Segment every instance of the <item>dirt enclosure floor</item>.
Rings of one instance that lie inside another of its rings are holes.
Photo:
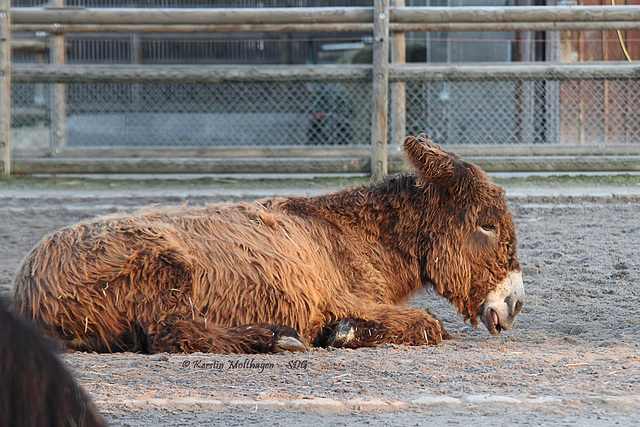
[[[306,354],[245,355],[100,354],[68,353],[61,356],[96,403],[100,412],[111,425],[361,425],[521,424],[530,425],[637,425],[640,419],[640,255],[640,187],[620,196],[565,196],[560,195],[531,196],[535,191],[511,192],[505,184],[520,240],[520,256],[527,295],[524,308],[514,328],[493,339],[482,325],[470,329],[447,303],[429,291],[415,297],[410,305],[432,309],[454,338],[438,346],[422,347],[389,346],[355,350],[313,349]],[[150,203],[173,204],[249,200],[272,193],[315,193],[326,188],[256,189],[181,188],[172,190],[118,189],[25,189],[0,186],[0,295],[9,296],[12,278],[22,258],[47,232],[97,215],[118,211],[131,211]]]

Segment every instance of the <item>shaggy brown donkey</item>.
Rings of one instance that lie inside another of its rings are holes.
[[[37,322],[71,348],[91,351],[200,352],[270,352],[284,349],[304,350],[304,344],[356,347],[393,343],[416,345],[437,344],[447,335],[438,320],[425,311],[398,305],[423,286],[429,286],[448,299],[475,327],[479,316],[492,335],[511,327],[523,303],[524,293],[517,253],[516,231],[501,188],[491,183],[484,172],[421,136],[404,140],[406,156],[415,169],[414,174],[404,174],[377,185],[357,187],[329,195],[267,199],[252,204],[144,209],[135,213],[109,215],[63,229],[44,238],[25,259],[15,279],[14,302],[16,311]]]
[[[54,354],[53,349],[57,343],[40,335],[32,326],[12,315],[0,300],[0,426],[5,427],[17,426],[26,427],[57,426],[104,426],[87,395],[75,382],[70,374]]]

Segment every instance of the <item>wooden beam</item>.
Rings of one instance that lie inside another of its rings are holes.
[[[307,146],[289,147],[266,146],[262,147],[251,146],[184,148],[166,148],[162,147],[146,148],[120,148],[116,147],[96,148],[69,147],[61,149],[13,149],[13,157],[18,159],[33,158],[63,158],[126,159],[145,158],[176,159],[189,158],[212,159],[250,159],[295,158],[302,157],[306,158],[345,159],[369,158],[371,154],[370,147],[363,146],[339,146],[311,147]],[[590,145],[467,145],[458,145],[448,144],[442,145],[443,149],[454,152],[464,158],[484,157],[488,158],[511,157],[529,157],[536,156],[549,157],[558,156],[562,157],[607,156],[640,156],[640,144],[607,144],[602,143]],[[404,155],[399,151],[388,154],[393,158],[402,159]]]
[[[551,21],[529,22],[443,22],[434,23],[429,22],[413,23],[390,23],[390,31],[502,31],[526,31],[524,30],[536,31],[579,30],[613,30],[618,29],[623,30],[640,28],[640,21],[599,21],[577,22],[559,22]]]
[[[174,65],[160,66],[120,65],[73,65],[51,66],[17,64],[12,67],[13,81],[20,83],[96,83],[212,83],[232,81],[361,81],[373,78],[370,65],[319,65],[315,66],[289,65],[262,67],[249,65],[245,66]],[[393,82],[409,81],[502,80],[597,80],[620,79],[640,79],[640,65],[636,62],[599,62],[597,63],[527,63],[523,64],[507,63],[468,64],[462,63],[453,65],[413,64],[392,63],[388,65],[389,80]]]
[[[13,160],[14,173],[23,174],[51,173],[60,174],[68,173],[75,174],[93,173],[120,174],[142,173],[163,174],[180,173],[184,174],[199,173],[247,173],[257,174],[296,173],[366,173],[370,171],[369,157],[355,158],[270,158],[266,159],[254,158],[229,158],[219,159],[211,158],[205,159],[189,157],[185,158],[116,158],[112,157],[98,158],[26,158],[20,157]]]
[[[502,81],[517,80],[597,80],[620,79],[640,79],[640,64],[636,62],[559,63],[533,63],[529,62],[520,64],[516,63],[501,63],[469,64],[461,63],[454,65],[390,64],[390,81],[451,81],[498,80]]]
[[[320,65],[316,66],[294,65],[247,66],[169,65],[156,66],[126,65],[82,65],[44,66],[17,64],[12,67],[16,83],[87,83],[91,82],[130,83],[212,83],[231,81],[334,81],[352,81],[371,79],[371,65]]]
[[[11,39],[11,47],[12,51],[31,52],[45,52],[48,48],[48,44],[45,40],[22,39]],[[15,32],[15,28],[12,27],[12,31]]]
[[[316,24],[271,24],[201,25],[144,25],[110,24],[106,25],[94,24],[33,24],[16,24],[12,27],[17,31],[26,32],[75,33],[168,33],[295,33],[342,32],[371,33],[373,28],[372,23]],[[390,32],[429,31],[516,31],[601,30],[630,30],[640,28],[640,21],[610,21],[564,22],[543,21],[539,22],[455,22],[389,23]]]
[[[372,81],[372,106],[371,133],[372,155],[371,163],[372,169],[372,177],[375,183],[385,179],[388,174],[387,146],[388,142],[388,97],[389,47],[389,0],[374,0],[374,18]]]
[[[303,7],[281,8],[164,8],[89,8],[67,7],[23,8],[17,7],[12,9],[12,22],[16,24],[32,24],[115,25],[197,25],[294,24],[327,24],[372,23],[373,9],[369,7]]]
[[[622,7],[612,6],[521,6],[517,7],[415,7],[391,8],[391,23],[438,23],[442,22],[459,23],[503,23],[526,22],[578,22],[617,21],[640,21],[640,6],[626,6]]]
[[[279,173],[367,173],[371,171],[370,156],[365,152],[362,156],[340,157],[276,157],[264,158],[246,157],[215,158],[181,157],[52,157],[25,157],[21,155],[14,156],[12,169],[15,174],[91,174],[95,173],[114,174],[174,174],[209,173],[213,174],[250,173],[264,174]],[[479,154],[470,154],[463,157],[489,172],[543,172],[596,171],[640,171],[640,155],[587,155],[583,156],[565,155],[501,155],[497,157]],[[408,169],[403,155],[395,154],[388,157],[389,170],[393,173]]]
[[[303,7],[281,8],[244,8],[240,9],[220,8],[191,8],[187,9],[157,8],[134,9],[128,8],[28,7],[28,8],[16,7],[12,9],[12,24],[131,25],[240,25],[253,24],[257,25],[270,24],[369,24],[373,21],[374,7]],[[625,7],[604,6],[466,7],[462,8],[440,7],[389,7],[389,20],[390,24],[427,23],[505,23],[528,22],[587,22],[640,21],[640,6],[623,6]]]
[[[15,31],[30,32],[42,31],[52,33],[158,33],[280,33],[301,33],[334,32],[338,33],[351,32],[372,32],[373,23],[334,23],[318,24],[314,23],[302,24],[232,24],[198,25],[152,24],[142,25],[120,24],[64,24],[30,23],[28,24],[14,24]]]
[[[50,139],[52,147],[59,149],[65,147],[67,143],[66,116],[67,110],[66,87],[63,83],[56,83],[51,86],[51,107],[50,109],[51,115],[50,119],[51,123],[50,131],[51,134]],[[53,66],[64,66],[66,59],[65,36],[62,34],[55,33],[50,36],[49,46],[50,44],[50,61]],[[52,5],[63,8],[65,0],[51,0]]]
[[[392,126],[391,144],[397,146],[401,145],[406,135],[406,82],[395,81],[391,85],[391,109],[390,118]],[[391,60],[393,64],[402,64],[406,63],[406,38],[404,32],[393,32],[391,41],[392,43]],[[397,7],[405,7],[405,0],[393,0],[392,6]]]
[[[56,8],[12,8],[12,18],[17,30],[25,31],[72,32],[207,32],[211,33],[234,32],[372,32],[373,8],[367,7],[338,8],[334,7],[308,8],[247,8],[243,9],[205,8],[176,9],[164,8],[133,9],[125,8],[89,8],[60,7]],[[469,31],[474,30],[497,31],[532,30],[629,29],[640,28],[640,6],[536,6],[532,7],[467,7],[461,8],[439,7],[390,7],[389,26],[391,32],[412,31]]]
[[[368,146],[336,146],[318,147],[300,146],[296,147],[260,146],[239,146],[233,147],[172,148],[158,147],[148,148],[141,147],[133,148],[125,148],[113,147],[103,148],[69,147],[61,149],[15,149],[15,157],[20,158],[38,157],[43,158],[157,158],[182,158],[223,159],[235,158],[239,159],[254,158],[295,158],[299,157],[314,158],[356,158],[367,157],[371,154]]]
[[[11,175],[11,146],[10,135],[11,113],[11,30],[10,25],[11,13],[10,0],[0,0],[0,175],[7,176]]]

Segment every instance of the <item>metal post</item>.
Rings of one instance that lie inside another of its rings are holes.
[[[66,118],[67,109],[66,94],[66,88],[65,84],[56,83],[52,85],[51,108],[51,145],[54,150],[66,147],[67,143]],[[52,34],[50,44],[51,65],[64,65],[66,61],[65,48],[65,38],[64,34]],[[65,0],[52,0],[52,6],[57,7],[64,7]]]
[[[394,82],[391,87],[392,99],[391,119],[392,129],[391,144],[399,146],[406,135],[406,84],[403,82]],[[406,63],[406,41],[404,32],[393,32],[392,47],[392,55],[391,60],[395,63]],[[405,0],[393,0],[393,7],[400,8],[405,6]]]
[[[11,111],[11,42],[10,19],[10,0],[0,0],[0,105],[0,175],[7,176],[11,174],[11,156],[10,133]]]
[[[374,9],[373,49],[372,90],[372,121],[371,125],[372,133],[372,155],[371,159],[372,177],[374,182],[379,182],[387,178],[388,170],[387,143],[388,139],[388,74],[389,52],[389,0],[374,0]]]

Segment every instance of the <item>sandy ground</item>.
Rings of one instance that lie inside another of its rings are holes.
[[[514,328],[493,339],[481,324],[477,329],[470,329],[447,303],[429,291],[415,297],[410,305],[432,309],[454,338],[435,347],[388,346],[354,350],[313,349],[306,354],[246,355],[95,354],[68,353],[61,356],[95,401],[100,412],[111,425],[254,425],[354,425],[519,424],[636,425],[640,416],[640,317],[637,313],[639,299],[640,189],[626,189],[612,198],[608,189],[598,196],[561,196],[527,196],[546,193],[506,188],[520,238],[520,254],[527,294],[525,306]],[[0,295],[9,295],[12,277],[27,251],[48,232],[98,214],[132,210],[150,203],[174,204],[226,200],[249,200],[265,192],[244,190],[237,194],[213,190],[146,192],[142,189],[128,191],[0,191]]]

